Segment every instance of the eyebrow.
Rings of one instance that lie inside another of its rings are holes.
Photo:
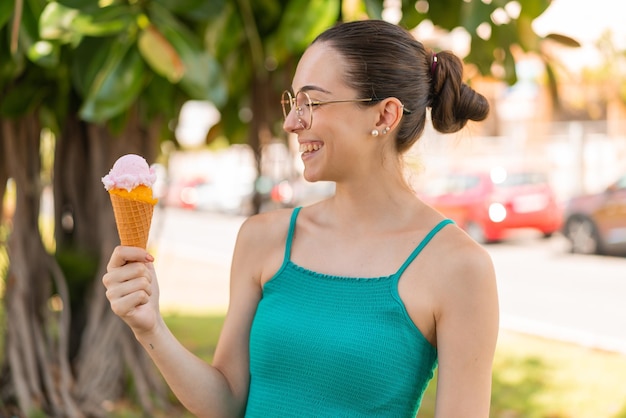
[[[310,91],[316,91],[324,93],[331,94],[331,92],[321,87],[313,85],[306,85],[302,87],[301,87],[299,91],[307,92]],[[292,90],[293,92],[293,87]]]

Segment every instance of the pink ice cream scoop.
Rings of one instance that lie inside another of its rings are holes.
[[[101,179],[107,191],[115,188],[130,191],[141,185],[152,187],[157,178],[156,173],[154,168],[149,166],[146,160],[141,156],[134,154],[126,154],[119,158],[115,163],[108,174]]]
[[[111,169],[108,175],[103,177],[102,181],[109,194],[111,201],[121,244],[123,245],[140,247],[146,249],[154,207],[159,199],[153,198],[152,187],[157,177],[154,168],[150,167],[144,158],[138,155],[128,154],[119,158]]]

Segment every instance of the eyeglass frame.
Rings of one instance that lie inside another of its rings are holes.
[[[293,95],[288,89],[282,92],[281,101],[281,106],[285,120],[294,108],[296,109],[296,113],[299,122],[303,128],[307,130],[311,129],[313,120],[313,106],[318,106],[335,103],[348,103],[352,102],[356,103],[361,102],[361,103],[379,101],[383,99],[375,98],[347,99],[322,101],[316,100],[312,100],[310,96],[306,91],[300,90]],[[303,114],[303,106],[309,106],[309,120],[307,125],[305,126],[301,117]],[[296,99],[299,94],[303,94],[308,101],[304,105],[298,106],[296,102]],[[288,101],[284,101],[285,93],[288,97]],[[289,109],[287,112],[286,105],[289,102]]]
[[[307,130],[311,129],[313,118],[313,106],[319,106],[327,104],[338,103],[360,102],[362,103],[380,101],[384,99],[378,98],[346,99],[322,101],[314,101],[306,91],[300,90],[292,95],[290,90],[284,90],[281,96],[281,106],[285,120],[286,120],[292,109],[296,107],[296,115],[298,116],[298,120],[301,126]],[[304,93],[308,103],[304,105],[309,106],[310,110],[309,122],[308,126],[304,126],[302,119],[300,117],[303,111],[301,106],[297,106],[295,101],[298,94]],[[288,102],[290,106],[289,111],[286,110],[284,97],[286,93],[289,98]],[[402,105],[402,110],[404,114],[410,114],[413,112]]]

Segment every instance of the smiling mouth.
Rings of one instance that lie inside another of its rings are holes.
[[[299,151],[302,153],[308,153],[316,151],[322,148],[322,145],[318,143],[302,143],[301,145],[300,143]]]

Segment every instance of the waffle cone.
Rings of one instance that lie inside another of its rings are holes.
[[[146,249],[154,207],[154,203],[135,200],[110,193],[110,197],[112,204],[119,236],[122,245],[127,246],[134,246]]]

